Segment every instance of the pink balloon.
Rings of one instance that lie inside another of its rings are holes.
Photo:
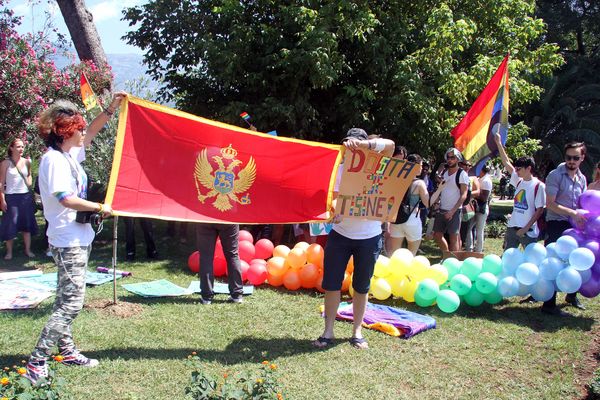
[[[267,259],[273,256],[274,244],[268,239],[264,238],[257,241],[255,245],[255,257],[259,259]]]
[[[244,230],[240,230],[239,233],[239,241],[247,241],[251,243],[255,242],[254,241],[254,239],[252,235],[249,231]]]
[[[267,277],[267,271],[266,266],[259,263],[251,263],[247,272],[247,277],[249,282],[253,285],[257,286],[262,284],[266,281]]]
[[[215,257],[213,261],[213,272],[215,277],[219,277],[223,276],[227,274],[227,263],[224,257]]]
[[[247,274],[250,267],[248,263],[246,261],[242,260],[240,260],[240,263],[242,275],[242,281],[246,281],[248,277]]]
[[[254,264],[260,264],[264,266],[268,265],[267,264],[267,261],[263,259],[259,258],[255,258],[251,260],[249,264],[251,265]]]
[[[240,241],[238,246],[238,250],[240,259],[247,262],[247,263],[251,261],[255,256],[255,248],[251,241]]]
[[[218,257],[225,259],[223,258],[225,258],[221,241],[220,240],[218,237],[215,246],[215,250],[214,254],[215,258]]]

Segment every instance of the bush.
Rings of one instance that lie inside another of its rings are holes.
[[[12,368],[6,367],[0,372],[0,398],[10,400],[19,399],[17,400],[58,399],[62,399],[66,398],[62,390],[65,383],[64,379],[56,376],[55,367],[56,369],[56,362],[49,362],[49,376],[47,380],[43,380],[34,385],[25,377],[26,369],[23,367],[13,366]]]
[[[590,384],[589,383],[588,391],[588,395],[587,399],[590,400],[599,400],[600,398],[600,368],[595,371]]]
[[[194,353],[187,357],[192,368],[191,380],[190,385],[185,388],[186,397],[195,400],[244,400],[275,399],[279,400],[283,399],[282,392],[277,381],[276,374],[277,366],[267,361],[263,361],[258,376],[251,373],[241,373],[232,375],[228,372],[222,373],[219,377],[215,377],[205,372],[199,357]]]
[[[500,238],[504,236],[506,232],[506,223],[503,221],[496,220],[498,221],[490,221],[486,224],[485,229],[485,236],[488,238]]]

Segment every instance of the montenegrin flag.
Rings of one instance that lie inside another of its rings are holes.
[[[91,110],[99,107],[98,99],[90,85],[84,73],[81,71],[80,80],[80,86],[82,101],[84,105],[86,110]]]
[[[454,139],[455,147],[461,151],[465,159],[469,161],[475,166],[474,171],[477,176],[488,158],[498,153],[492,133],[499,132],[502,138],[502,142],[505,143],[508,130],[509,86],[508,55],[507,55],[487,85],[461,121],[451,132]]]
[[[130,96],[121,105],[113,165],[107,193],[106,202],[112,205],[115,215],[156,218],[170,220],[254,224],[316,222],[328,219],[337,168],[341,160],[342,146],[273,136],[209,120]]]

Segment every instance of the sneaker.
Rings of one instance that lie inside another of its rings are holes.
[[[566,296],[565,299],[566,303],[567,303],[576,308],[582,310],[586,310],[586,307],[581,303],[577,297],[573,296]]]
[[[77,350],[73,350],[67,349],[69,350],[63,350],[60,354],[64,359],[60,362],[65,365],[71,365],[89,367],[95,367],[99,365],[99,361],[96,359],[90,359],[83,355]]]
[[[210,305],[212,302],[212,300],[208,299],[200,298],[200,304],[205,305]]]
[[[27,372],[24,376],[29,380],[30,380],[33,385],[37,384],[40,380],[48,378],[48,367],[45,361],[31,361],[27,363],[26,368]]]
[[[236,297],[230,296],[227,300],[228,303],[234,303],[238,304],[243,303],[243,299],[240,295],[240,297]]]

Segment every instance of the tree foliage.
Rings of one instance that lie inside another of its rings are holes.
[[[450,132],[488,81],[506,53],[511,52],[511,106],[515,114],[525,104],[539,99],[542,89],[533,80],[549,75],[562,61],[555,45],[543,43],[545,24],[534,16],[534,3],[528,0],[501,0],[493,2],[468,0],[406,2],[401,0],[381,1],[310,0],[294,1],[256,0],[250,1],[210,0],[201,2],[164,0],[153,0],[143,5],[126,9],[123,17],[137,28],[126,35],[128,42],[145,50],[145,61],[153,77],[163,79],[166,85],[162,97],[175,100],[178,107],[199,115],[238,124],[240,111],[249,112],[260,131],[276,130],[282,135],[330,141],[337,141],[349,127],[360,126],[372,133],[379,133],[426,156],[441,152],[451,143]]]

